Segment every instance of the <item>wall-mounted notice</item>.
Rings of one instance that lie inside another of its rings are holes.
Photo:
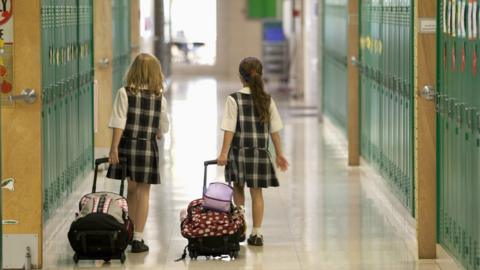
[[[420,27],[420,33],[428,33],[432,34],[436,32],[436,19],[434,18],[421,18],[419,19]]]
[[[13,29],[13,0],[0,0],[0,91],[3,93],[8,93],[12,91],[13,87],[13,44],[14,40]]]

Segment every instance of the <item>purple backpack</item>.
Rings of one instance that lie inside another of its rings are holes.
[[[228,184],[220,182],[213,182],[209,184],[208,188],[206,187],[207,181],[207,169],[208,165],[217,165],[217,160],[204,161],[204,166],[203,193],[203,207],[207,209],[224,212],[229,212],[231,209],[231,203],[233,195],[233,188]]]
[[[233,194],[233,188],[229,185],[225,183],[218,182],[210,183],[206,191],[203,196],[203,207],[208,209],[225,212],[229,212],[231,208],[231,202]]]

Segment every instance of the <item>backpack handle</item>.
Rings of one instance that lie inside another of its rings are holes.
[[[120,191],[119,195],[124,196],[124,184],[126,177],[126,172],[127,168],[126,167],[127,161],[125,157],[121,157],[119,165],[121,166],[122,170],[120,190]],[[95,164],[94,179],[92,189],[92,193],[96,193],[96,188],[98,169],[99,165],[109,162],[109,158],[100,158],[95,160]]]
[[[219,162],[215,159],[216,160],[209,160],[204,162],[204,172],[203,187],[203,191],[202,195],[204,195],[207,189],[207,169],[209,165],[217,165],[218,163]],[[227,183],[231,186],[232,185],[231,180],[232,179],[226,179]]]

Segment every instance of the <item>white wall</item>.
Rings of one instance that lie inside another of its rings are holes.
[[[261,58],[262,50],[262,25],[260,20],[253,20],[247,19],[247,0],[217,0],[217,60],[215,66],[188,66],[182,65],[174,66],[173,73],[176,75],[215,75],[225,77],[229,79],[237,79],[238,69],[238,64],[244,57],[253,56]]]

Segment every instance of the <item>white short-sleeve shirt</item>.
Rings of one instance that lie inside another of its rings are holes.
[[[237,104],[233,97],[228,96],[225,106],[221,127],[222,130],[226,131],[235,132],[236,128],[237,120],[238,109]],[[279,131],[283,128],[283,124],[278,111],[275,103],[273,99],[271,99],[269,110],[270,112],[270,133],[274,133]],[[249,87],[244,87],[238,91],[245,94],[251,94],[251,91]]]
[[[109,123],[109,128],[114,128],[125,129],[127,119],[128,105],[128,97],[125,88],[121,87],[117,92],[113,106],[113,108]],[[164,96],[162,94],[160,118],[160,132],[163,134],[169,132],[169,122],[168,113],[167,102]]]

